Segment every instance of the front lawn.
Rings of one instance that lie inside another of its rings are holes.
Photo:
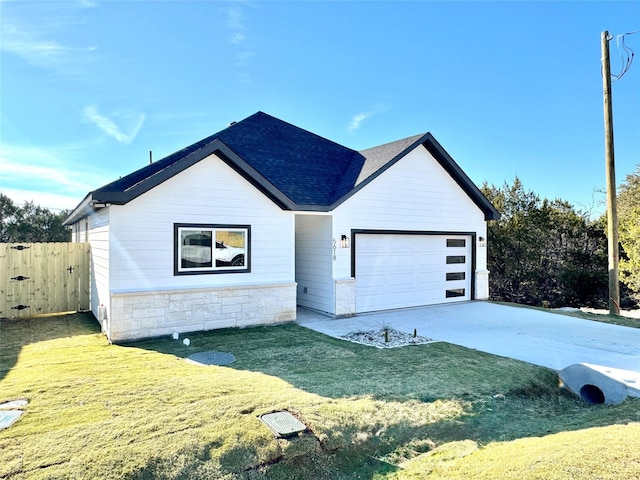
[[[278,326],[214,331],[190,334],[191,345],[165,338],[124,345],[109,345],[89,313],[44,318],[0,320],[0,402],[24,398],[29,402],[20,421],[0,433],[0,479],[64,478],[85,479],[159,478],[164,479],[390,479],[439,478],[496,478],[498,472],[502,478],[586,478],[598,463],[593,458],[596,446],[603,461],[615,461],[616,468],[601,468],[593,478],[627,479],[639,476],[640,399],[630,399],[617,406],[590,406],[558,387],[557,376],[547,369],[443,343],[382,350],[333,339],[292,324]],[[277,410],[290,410],[310,428],[308,432],[290,440],[276,439],[257,416]],[[197,366],[185,362],[186,355],[207,350],[231,352],[238,360],[227,367]]]

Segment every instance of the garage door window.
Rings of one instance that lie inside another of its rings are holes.
[[[466,240],[464,239],[447,239],[446,241],[447,247],[452,247],[457,248],[462,247],[462,248],[466,247]]]
[[[447,289],[446,292],[446,298],[463,297],[465,296],[465,289],[463,288],[460,288],[456,289]]]
[[[447,272],[446,275],[446,280],[449,281],[465,280],[466,276],[465,272]]]
[[[463,254],[458,256],[447,256],[446,259],[446,263],[449,264],[463,264],[466,262],[466,258]]]

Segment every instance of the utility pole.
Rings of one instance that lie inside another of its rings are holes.
[[[618,222],[617,211],[613,129],[610,62],[609,45],[610,36],[607,30],[601,33],[604,110],[605,145],[607,199],[607,215],[608,223],[607,227],[608,249],[609,293],[609,314],[620,315],[619,257]]]

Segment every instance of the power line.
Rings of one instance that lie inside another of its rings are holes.
[[[629,35],[640,33],[638,30],[633,32],[629,32],[622,34],[616,36],[616,43],[618,50],[620,54],[621,61],[621,65],[620,72],[616,74],[611,74],[613,81],[619,80],[627,73],[630,68],[634,58],[634,51],[629,47],[625,44],[625,37]],[[609,35],[608,40],[613,39],[613,36]]]

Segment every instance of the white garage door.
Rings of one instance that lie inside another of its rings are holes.
[[[357,234],[355,275],[356,279],[356,309],[358,313],[389,309],[444,303],[471,299],[472,237],[463,235],[433,235]]]

